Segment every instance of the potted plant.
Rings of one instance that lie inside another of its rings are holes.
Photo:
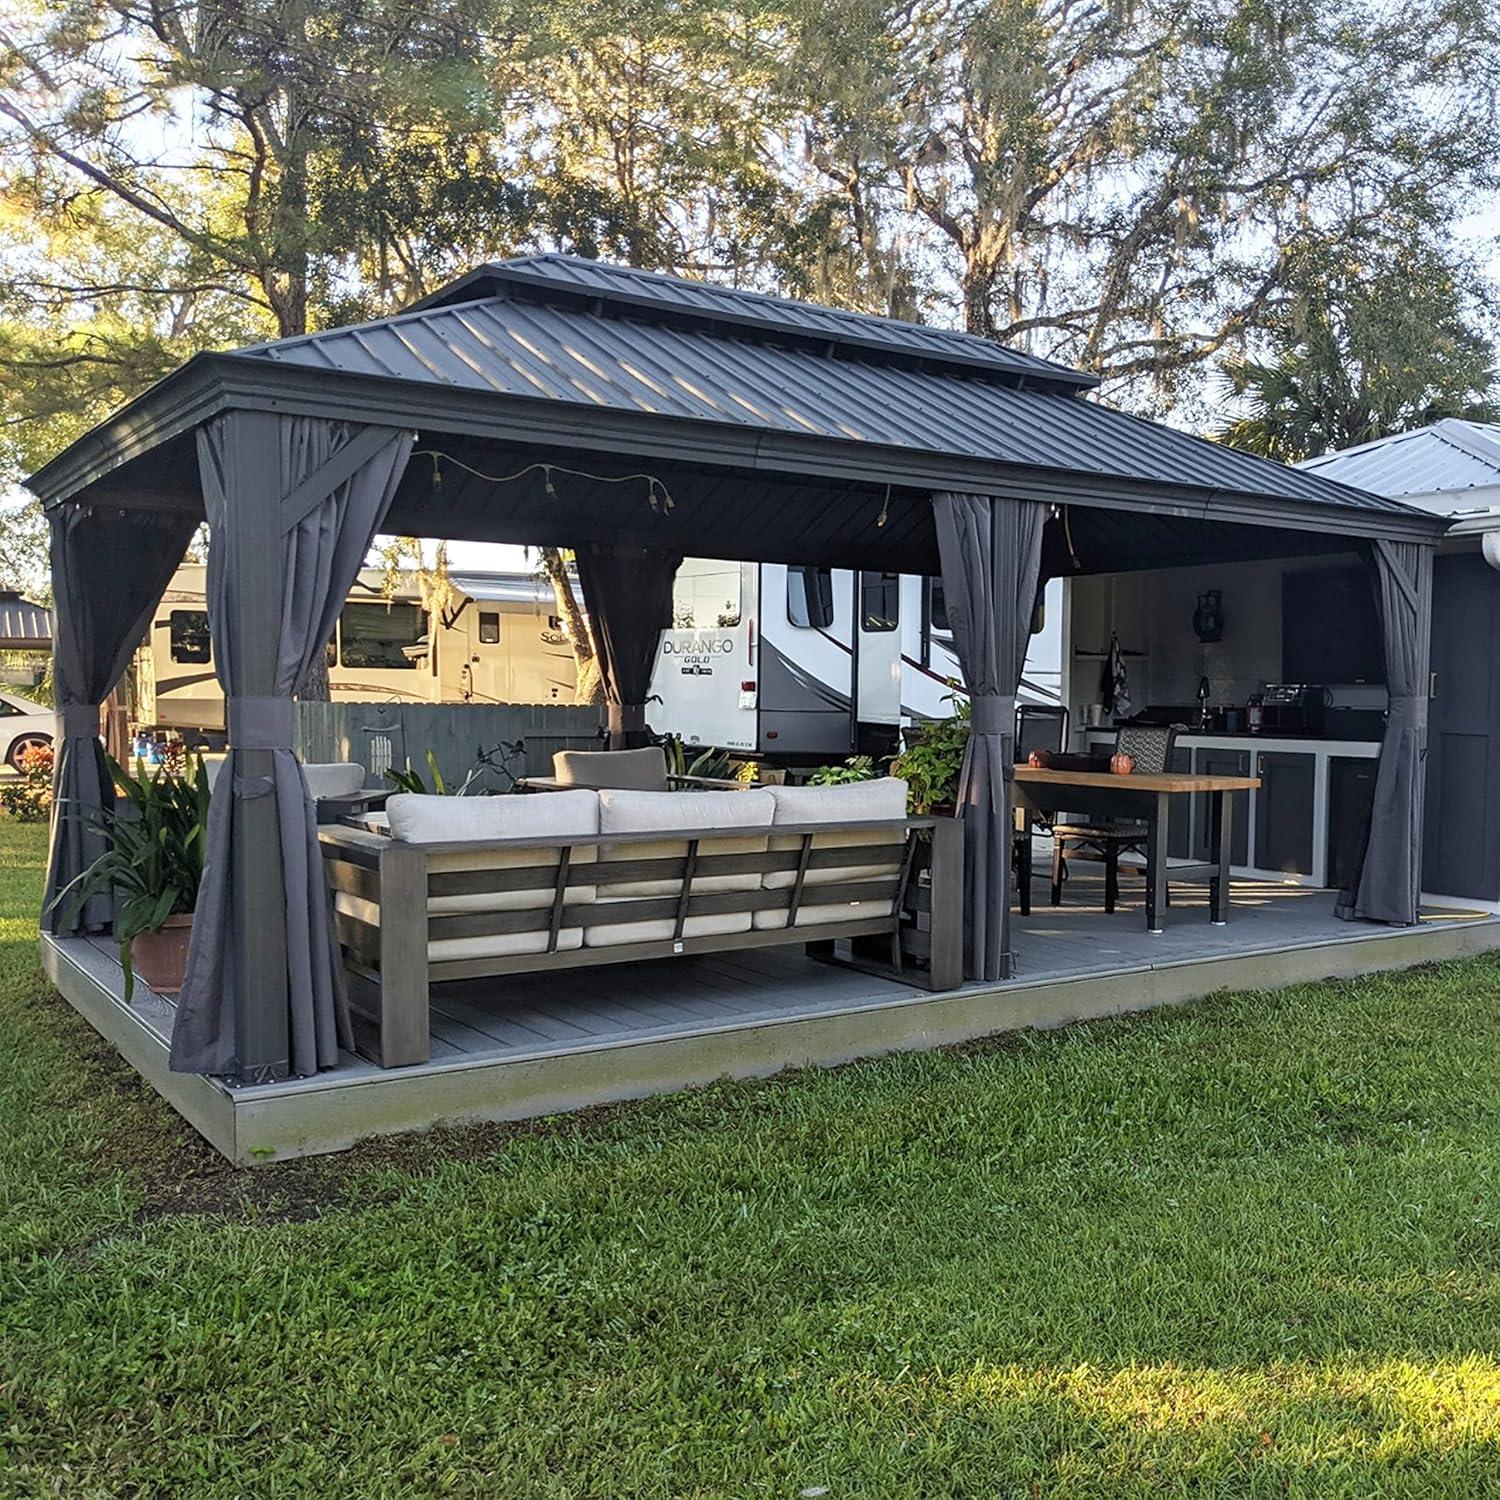
[[[187,761],[180,775],[160,766],[148,776],[139,761],[133,776],[111,759],[110,770],[119,794],[115,808],[98,820],[109,841],[106,851],[58,896],[57,901],[68,900],[74,915],[90,897],[105,895],[116,899],[114,930],[125,975],[125,999],[132,998],[135,969],[154,992],[172,994],[182,987],[195,904],[202,875],[210,786],[201,758]]]
[[[938,814],[951,816],[955,811],[958,782],[970,733],[970,713],[968,701],[954,698],[954,713],[946,719],[929,721],[908,731],[905,748],[893,759],[891,773],[907,781],[909,811],[914,815]]]

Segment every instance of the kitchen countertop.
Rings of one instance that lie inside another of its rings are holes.
[[[1350,739],[1327,735],[1261,732],[1257,733],[1187,729],[1178,731],[1176,744],[1191,748],[1208,745],[1220,745],[1249,750],[1371,758],[1378,757],[1381,744],[1379,739]],[[1112,741],[1116,732],[1113,727],[1086,727],[1085,734]]]

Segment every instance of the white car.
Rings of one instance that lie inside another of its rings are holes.
[[[9,691],[0,690],[0,759],[13,768],[19,769],[21,754],[30,747],[51,747],[55,733],[55,711]]]

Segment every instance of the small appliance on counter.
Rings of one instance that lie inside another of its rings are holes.
[[[1317,735],[1322,733],[1327,692],[1323,685],[1276,683],[1268,685],[1260,696],[1261,719],[1260,732],[1267,734],[1294,734]]]

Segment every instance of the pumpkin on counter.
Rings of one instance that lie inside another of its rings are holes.
[[[1051,753],[1045,749],[1035,749],[1028,754],[1027,765],[1032,768],[1047,768],[1051,761]]]
[[[1134,758],[1126,752],[1118,751],[1112,755],[1110,762],[1110,769],[1113,774],[1120,775],[1129,775],[1133,772],[1135,764]]]

